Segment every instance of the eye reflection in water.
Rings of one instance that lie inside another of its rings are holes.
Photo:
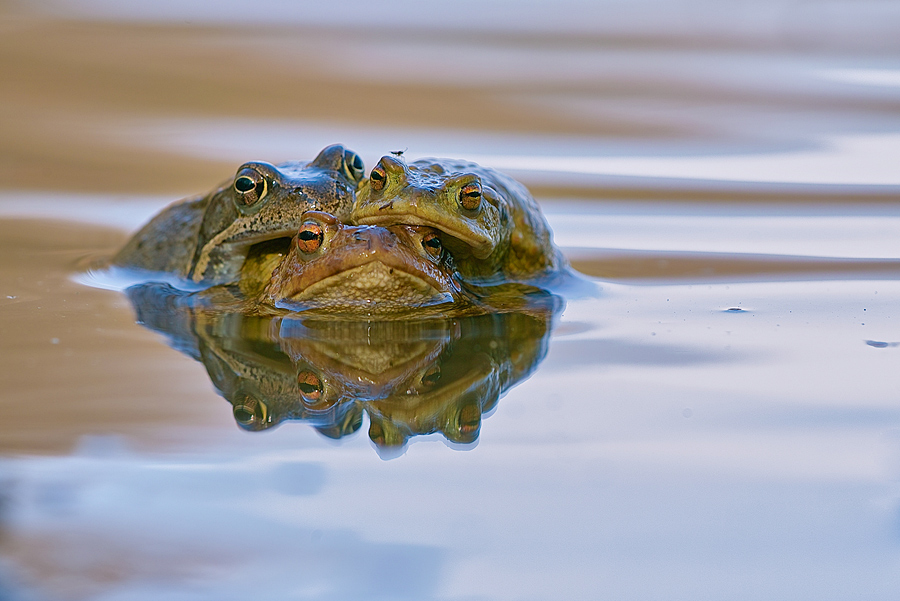
[[[536,294],[524,309],[456,318],[431,316],[415,319],[408,317],[379,321],[310,316],[264,317],[208,311],[191,297],[160,283],[131,287],[127,292],[142,325],[165,334],[174,348],[202,362],[218,392],[231,403],[235,422],[246,431],[263,431],[289,420],[305,421],[325,436],[337,440],[360,429],[365,413],[369,423],[368,435],[381,453],[401,450],[412,437],[439,432],[451,443],[466,446],[477,442],[483,415],[491,410],[504,392],[528,376],[544,358],[554,319],[562,309],[562,299],[549,293]]]

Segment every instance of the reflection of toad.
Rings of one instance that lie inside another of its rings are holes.
[[[384,156],[361,187],[350,218],[353,223],[382,225],[403,224],[428,226],[442,232],[442,241],[453,255],[460,273],[467,282],[480,284],[501,281],[525,281],[551,274],[564,268],[565,260],[552,242],[550,230],[537,204],[524,186],[499,172],[467,162],[442,159],[423,159],[407,165],[400,157]]]
[[[340,145],[324,148],[315,159],[308,163],[289,162],[276,166],[261,162],[247,163],[240,167],[234,178],[205,196],[188,199],[170,206],[157,215],[131,238],[112,260],[115,266],[162,272],[205,285],[235,282],[244,260],[253,245],[280,239],[285,243],[298,231],[303,213],[309,210],[328,211],[342,220],[347,219],[358,186],[363,177],[363,163],[358,155]]]
[[[558,298],[547,296],[544,312],[490,314],[454,320],[397,321],[380,323],[352,322],[339,326],[330,322],[307,320],[300,336],[294,337],[293,319],[283,321],[281,345],[298,367],[298,376],[305,386],[300,399],[309,411],[333,411],[343,403],[365,398],[364,408],[370,419],[369,435],[378,446],[390,447],[403,446],[410,437],[439,432],[452,442],[471,443],[478,438],[482,414],[492,408],[501,394],[529,374],[544,356],[554,311],[558,306]]]
[[[308,422],[327,437],[340,438],[360,428],[364,413],[369,416],[369,436],[379,448],[400,448],[413,436],[439,432],[451,442],[466,444],[478,439],[483,414],[495,405],[500,395],[528,375],[544,356],[553,318],[561,304],[557,296],[545,295],[543,304],[532,303],[528,312],[508,312],[457,318],[396,319],[376,322],[350,319],[291,317],[250,317],[237,313],[207,313],[172,303],[163,286],[147,285],[128,290],[142,324],[168,334],[171,345],[203,362],[217,390],[232,404],[234,418],[242,428],[253,431],[267,429],[289,419]]]

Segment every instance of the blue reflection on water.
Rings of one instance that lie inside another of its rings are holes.
[[[3,467],[6,508],[2,523],[8,544],[29,556],[31,543],[39,546],[43,533],[52,533],[53,546],[40,552],[53,568],[42,580],[42,590],[78,588],[80,584],[93,591],[88,598],[119,599],[172,598],[181,599],[307,598],[312,599],[349,599],[370,598],[419,599],[431,597],[445,554],[435,545],[369,541],[351,529],[322,525],[315,514],[307,513],[304,498],[320,493],[327,484],[327,468],[320,463],[249,458],[155,458],[126,453],[102,457],[81,456],[5,461]],[[103,572],[116,575],[95,580]]]

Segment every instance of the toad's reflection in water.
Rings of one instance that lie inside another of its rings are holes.
[[[439,432],[451,443],[470,446],[478,440],[483,415],[494,407],[501,394],[529,375],[545,356],[551,327],[563,304],[559,297],[545,293],[533,295],[526,309],[456,318],[397,319],[377,322],[292,315],[288,317],[249,317],[236,313],[210,313],[194,310],[165,285],[149,284],[127,290],[141,323],[168,336],[172,346],[202,362],[218,392],[232,404],[235,421],[247,431],[265,430],[288,420],[305,420],[327,437],[338,439],[361,428],[364,412],[369,418],[369,436],[383,455],[401,450],[412,437]]]

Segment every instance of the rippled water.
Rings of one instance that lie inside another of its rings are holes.
[[[557,10],[510,2],[470,3],[464,16],[445,3],[400,3],[378,10],[354,1],[335,9],[265,2],[250,13],[238,3],[122,3],[50,1],[0,4],[0,58],[6,82],[0,90],[0,320],[3,393],[0,400],[0,599],[836,599],[895,599],[900,589],[900,312],[900,24],[896,3],[572,2]],[[507,171],[527,184],[542,204],[558,243],[588,283],[565,291],[565,302],[522,318],[335,330],[296,320],[260,325],[175,318],[156,322],[112,281],[84,272],[91,260],[113,253],[134,229],[171,200],[210,189],[246,160],[307,159],[334,141],[359,151],[370,168],[387,151],[468,158]],[[417,386],[419,407],[394,397],[379,404],[298,404],[297,375],[313,373],[345,391],[365,380],[385,396]]]

